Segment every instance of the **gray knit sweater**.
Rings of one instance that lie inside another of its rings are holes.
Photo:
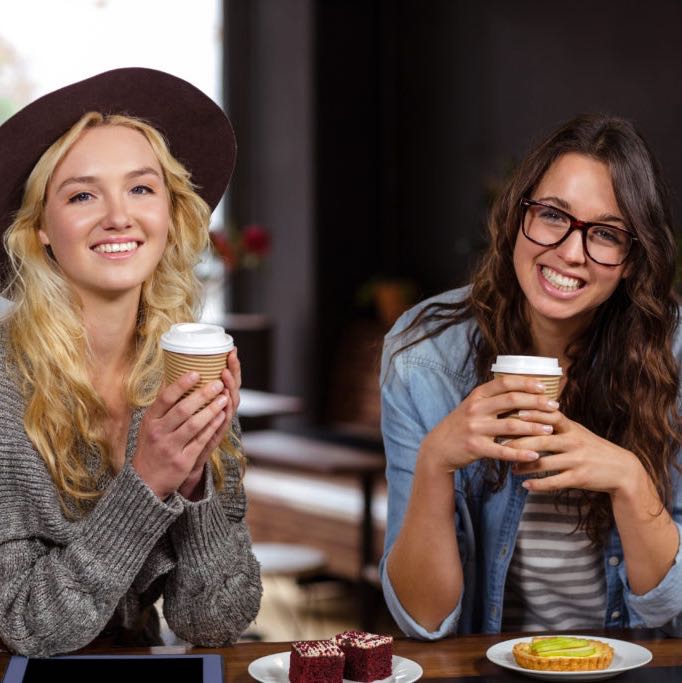
[[[117,476],[104,476],[99,485],[105,494],[79,519],[71,522],[61,511],[56,489],[43,461],[28,438],[23,427],[24,402],[11,377],[0,338],[0,639],[13,651],[26,655],[43,656],[81,648],[103,633],[118,642],[152,644],[158,637],[158,618],[152,603],[163,594],[164,614],[171,628],[182,638],[196,644],[214,646],[235,641],[257,614],[262,589],[258,564],[251,551],[251,541],[244,520],[246,501],[234,467],[229,468],[224,490],[217,494],[208,476],[204,500],[193,503],[176,494],[162,503],[138,476],[130,464],[143,411],[135,410],[129,434],[125,465]],[[82,455],[91,461],[95,457],[91,452]]]

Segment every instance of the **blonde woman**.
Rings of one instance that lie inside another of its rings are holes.
[[[229,120],[209,98],[185,81],[151,69],[127,68],[104,73],[49,94],[26,107],[0,127],[0,230],[4,231],[3,281],[14,308],[0,327],[0,638],[11,650],[31,656],[73,651],[104,635],[114,642],[154,643],[159,641],[159,620],[153,604],[163,595],[165,615],[173,631],[190,642],[209,646],[235,641],[257,614],[261,592],[260,575],[243,518],[245,510],[236,410],[239,401],[240,365],[233,351],[221,381],[183,396],[199,379],[190,372],[169,386],[163,386],[159,337],[172,323],[193,319],[199,288],[192,270],[207,242],[209,215],[223,194],[234,165],[235,143]]]

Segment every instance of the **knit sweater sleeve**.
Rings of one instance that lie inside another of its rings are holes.
[[[4,370],[0,367],[0,507],[2,518],[0,526],[0,639],[12,650],[22,654],[42,656],[75,650],[87,644],[101,632],[159,538],[182,512],[183,506],[178,496],[165,503],[159,500],[128,464],[112,480],[103,495],[89,513],[77,521],[66,520],[60,507],[56,488],[42,459],[28,439],[23,426],[24,403]]]
[[[164,613],[170,626],[176,634],[192,643],[213,646],[235,642],[257,615],[262,591],[259,565],[252,552],[250,536],[245,522],[246,498],[235,461],[225,455],[226,480],[221,492],[215,492],[211,476],[207,476],[205,498],[197,502],[185,502],[185,513],[171,526],[170,535],[177,557],[177,563],[167,580],[164,592]]]

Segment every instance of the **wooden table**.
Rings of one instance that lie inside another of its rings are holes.
[[[296,415],[300,415],[303,411],[303,401],[298,397],[289,395],[277,394],[272,392],[245,388],[240,388],[240,403],[238,411],[242,432],[271,428],[274,418],[278,418]]]
[[[374,528],[372,510],[374,486],[376,479],[384,474],[386,457],[372,450],[350,449],[343,446],[304,438],[291,434],[269,430],[252,432],[245,432],[243,436],[243,446],[249,460],[256,465],[278,468],[293,472],[334,476],[356,476],[361,484],[363,502],[360,563],[361,577],[374,563]]]
[[[269,392],[244,388],[240,388],[240,404],[238,410],[238,414],[240,418],[271,418],[299,414],[302,412],[303,406],[301,399],[294,396],[282,395]]]
[[[502,683],[509,681],[527,681],[531,683],[533,679],[507,672],[488,661],[484,655],[489,646],[514,636],[514,634],[498,634],[487,636],[466,636],[446,639],[432,643],[427,643],[403,639],[395,641],[394,654],[414,660],[421,665],[424,671],[424,679],[447,681],[466,681],[467,677],[480,678],[482,683],[487,680]],[[213,649],[166,647],[139,649],[101,650],[94,647],[87,648],[88,653],[122,654],[126,653],[149,654],[205,653],[222,655],[224,659],[224,674],[226,683],[245,683],[252,680],[247,671],[249,663],[262,656],[289,650],[289,643],[261,642],[237,644],[233,646]],[[637,642],[653,652],[653,660],[646,667],[682,667],[682,639],[657,639],[647,632],[617,630],[592,633],[593,637],[604,636]],[[0,653],[0,668],[4,674],[9,657],[7,653]],[[633,678],[627,673],[614,678],[614,682],[625,683]],[[660,680],[671,681],[676,680],[674,671],[669,671],[670,676],[656,677]]]

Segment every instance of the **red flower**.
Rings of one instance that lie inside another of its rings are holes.
[[[241,268],[256,268],[269,253],[271,245],[271,238],[266,228],[258,224],[245,225],[241,230],[233,230],[229,232],[222,230],[210,230],[210,238],[215,250],[227,268],[231,271]]]
[[[271,241],[270,236],[263,226],[256,224],[252,224],[245,226],[242,230],[242,238],[243,248],[245,252],[261,257],[265,256],[269,253]]]
[[[228,268],[233,269],[237,264],[237,256],[234,250],[230,244],[226,236],[223,232],[215,231],[210,231],[209,236],[214,247]]]

